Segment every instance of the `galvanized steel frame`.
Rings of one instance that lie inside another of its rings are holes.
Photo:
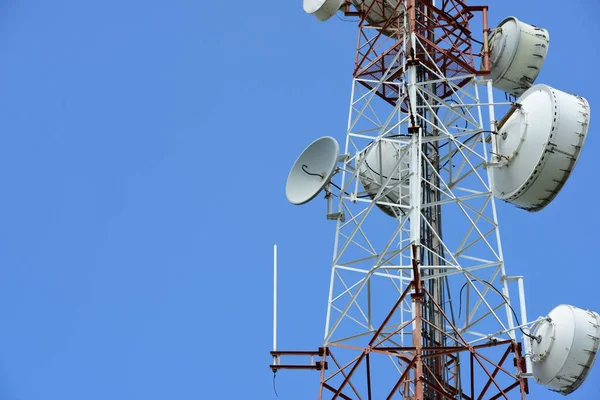
[[[491,82],[481,78],[488,68],[487,39],[487,7],[469,7],[460,0],[443,0],[437,9],[433,0],[400,0],[396,9],[403,12],[387,18],[377,26],[370,25],[365,15],[375,7],[383,7],[383,0],[375,0],[354,11],[349,0],[345,6],[347,15],[360,15],[358,43],[343,161],[332,181],[339,190],[327,189],[329,196],[339,196],[337,211],[327,216],[337,221],[323,347],[316,352],[272,352],[275,361],[271,368],[275,371],[286,368],[319,370],[321,374],[320,399],[329,392],[334,399],[373,398],[374,354],[387,356],[390,382],[394,382],[387,398],[407,398],[423,400],[426,391],[440,399],[481,399],[494,387],[498,392],[490,398],[507,398],[518,387],[519,397],[524,400],[527,388],[529,348],[523,356],[516,331],[528,329],[534,322],[527,321],[522,277],[508,277],[504,264],[495,200],[491,189],[490,170],[494,166],[496,120]],[[380,177],[381,188],[375,193],[363,189],[361,168],[366,156],[382,142],[392,142],[403,151],[396,163],[394,175]],[[459,26],[458,19],[467,23],[478,10],[484,14],[484,41],[481,70],[475,67],[468,26]],[[424,284],[434,280],[452,282],[445,304],[425,289]],[[425,325],[437,336],[453,342],[455,346],[422,347],[422,329]],[[437,232],[426,216],[439,211],[445,223],[451,220],[452,228]],[[518,282],[519,323],[515,322],[516,310],[512,308],[509,282]],[[449,360],[444,372],[428,370],[427,357]],[[281,356],[309,356],[310,363],[302,365],[281,363]],[[435,324],[421,315],[421,306],[426,301],[441,323]],[[482,352],[502,345],[506,347],[495,363]],[[453,60],[462,69],[450,77],[441,60]],[[364,362],[366,381],[356,381],[355,373]],[[417,27],[418,12],[431,23],[423,29]],[[401,201],[391,203],[385,195],[396,189]],[[512,353],[516,368],[511,373],[504,363]],[[422,201],[424,190],[435,192],[438,199]],[[437,264],[424,264],[420,254],[430,254]],[[396,215],[393,219],[380,212],[379,206],[385,206]],[[434,233],[432,238],[423,241],[421,226]],[[461,353],[467,354],[470,367],[460,364]],[[409,159],[409,174],[402,170],[402,161]],[[436,37],[434,29],[444,29],[449,34]],[[475,380],[483,377],[485,385],[476,388]],[[448,35],[454,35],[455,40],[442,46]],[[483,360],[493,366],[492,373],[482,364]],[[459,375],[461,368],[469,371],[467,377]],[[475,376],[475,364],[480,365],[479,376]],[[458,13],[447,18],[448,10]],[[332,374],[325,372],[335,364]],[[410,189],[403,195],[402,186]]]
[[[401,295],[413,280],[411,248],[416,245],[441,261],[439,265],[420,265],[425,280],[463,277],[466,317],[457,329],[470,346],[501,341],[517,342],[516,331],[532,325],[526,320],[524,295],[519,297],[520,323],[515,324],[508,283],[510,279],[505,270],[494,196],[491,189],[489,170],[493,165],[490,154],[495,152],[494,137],[496,126],[491,82],[478,78],[478,71],[465,69],[465,74],[448,77],[433,61],[440,49],[410,27],[411,12],[403,13],[403,28],[395,39],[384,37],[383,32],[389,28],[390,22],[374,32],[366,21],[363,10],[344,153],[345,161],[337,176],[340,200],[336,215],[344,215],[337,222],[325,332],[325,346],[345,346],[380,334],[404,347],[414,337],[415,306],[406,299],[398,305],[400,319],[377,332],[373,306],[380,294],[372,291],[372,283],[376,279],[389,281],[389,290]],[[366,155],[384,141],[394,142],[407,152],[396,162],[397,174],[386,178],[377,194],[370,198],[361,185],[361,165]],[[443,248],[442,254],[421,241],[419,226],[424,222],[424,209],[437,207],[445,209],[454,206],[454,216],[466,230],[453,229],[444,231],[435,238]],[[396,211],[396,222],[388,234],[372,231],[369,222],[378,211],[377,204]],[[381,79],[370,79],[362,73],[391,53],[393,58],[382,62]],[[447,150],[436,159],[437,167],[421,150],[428,143]],[[390,190],[397,190],[402,197],[402,184],[410,188],[407,198],[397,204],[385,200]],[[441,199],[427,203],[421,202],[421,188],[428,186],[441,194]],[[410,157],[410,173],[408,177],[400,172],[402,157]],[[423,164],[440,171],[429,177],[422,176]],[[378,50],[367,67],[360,68],[368,56],[360,54],[366,47],[368,55]],[[405,10],[415,9],[416,0],[407,0],[402,3]],[[386,91],[399,94],[394,102],[382,95]],[[441,84],[449,89],[439,96],[434,87]],[[488,127],[482,113],[485,107],[488,111]],[[417,69],[426,79],[416,80]],[[380,42],[393,42],[386,50]],[[447,331],[449,326],[439,326],[440,333]],[[413,129],[419,125],[425,126],[427,131]],[[454,244],[457,235],[462,235],[458,245]],[[526,376],[524,367],[517,378]]]

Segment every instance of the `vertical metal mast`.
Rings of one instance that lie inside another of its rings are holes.
[[[427,247],[433,249],[433,253],[421,249],[420,256],[422,267],[444,265],[444,259],[436,254],[444,255],[444,251],[438,238],[443,235],[440,207],[436,205],[422,208],[423,218],[421,225],[421,241]],[[432,162],[421,166],[422,174],[434,183],[431,185],[421,184],[421,204],[429,204],[440,200],[439,182],[436,177],[439,173],[439,151],[437,142],[422,144],[421,151]],[[441,314],[429,303],[425,303],[422,309],[423,319],[428,322],[423,324],[422,340],[424,345],[430,347],[443,347],[446,341],[444,337],[432,327],[443,326],[443,320]],[[444,270],[424,269],[422,274],[433,277],[427,281],[428,289],[432,296],[444,313],[450,312],[451,320],[455,323],[450,295],[446,291],[446,278],[435,278],[436,272],[444,272]],[[449,378],[445,367],[448,363],[448,355],[434,358],[429,358],[425,361],[428,366],[428,375],[430,379],[436,379],[445,384]],[[421,98],[416,97],[415,100],[422,118],[419,124],[420,134],[426,136],[435,136],[440,133],[435,129],[430,133],[427,126],[435,122]],[[423,11],[419,20],[419,25],[427,27],[428,39],[435,42],[435,29],[431,29],[432,21],[427,16],[431,15],[431,11],[426,4],[422,5]],[[416,65],[408,67],[416,71],[417,82],[426,81],[426,73]],[[428,398],[435,399],[439,398],[435,391],[428,392]],[[431,83],[428,88],[431,92],[436,93],[436,83]],[[416,50],[416,35],[414,31],[410,34],[415,37],[413,46]],[[433,104],[438,104],[433,98],[427,99]],[[415,12],[414,19],[415,31],[417,16]],[[436,7],[435,0],[431,6]],[[460,386],[460,379],[456,380]]]
[[[489,332],[504,332],[510,352],[520,359],[519,348],[515,341],[513,316],[510,307],[497,228],[493,199],[487,178],[487,152],[485,142],[491,129],[484,129],[478,90],[478,71],[475,67],[468,26],[476,11],[487,12],[486,7],[471,8],[458,1],[443,1],[440,9],[431,1],[408,0],[395,3],[379,1],[354,3],[361,18],[357,58],[345,153],[347,158],[342,170],[339,212],[346,220],[338,220],[326,328],[325,344],[331,354],[349,346],[363,349],[368,396],[374,396],[371,380],[375,366],[373,353],[383,352],[391,360],[400,376],[398,387],[387,395],[414,398],[441,399],[464,391],[460,374],[460,351],[450,352],[447,347],[470,346],[463,334],[473,321],[501,325]],[[348,388],[362,361],[361,357],[340,362],[338,377],[348,375],[336,389],[326,381],[321,387],[337,398],[347,390],[359,392],[357,385]],[[449,281],[462,274],[459,287],[463,326],[455,319]],[[442,234],[442,208],[449,209],[453,207],[454,229],[448,229],[449,241]],[[515,375],[509,377],[510,385],[502,387],[496,380],[497,372],[488,376],[494,389],[500,393],[515,383],[525,391],[525,383]],[[395,307],[383,306],[383,293],[407,294]],[[394,150],[395,164],[391,170],[384,170],[386,147]],[[397,362],[402,349],[411,351],[412,362]],[[472,355],[473,367],[461,369],[475,379],[477,356]],[[377,206],[396,218],[396,224],[385,222]],[[487,346],[500,342],[499,337],[487,342],[482,339],[487,333],[477,337]],[[383,224],[396,227],[385,235]],[[342,368],[347,362],[354,363],[355,368]],[[502,317],[497,310],[507,311]]]

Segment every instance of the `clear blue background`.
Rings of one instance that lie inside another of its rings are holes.
[[[28,1],[6,0],[0,6],[0,400],[187,399],[274,399],[268,352],[271,346],[272,244],[280,245],[280,348],[313,350],[322,343],[334,225],[325,221],[323,200],[299,208],[287,204],[283,188],[290,165],[302,149],[316,137],[326,134],[343,139],[347,116],[357,25],[334,18],[323,25],[303,13],[301,1],[242,2],[174,0]],[[593,110],[590,135],[575,173],[558,198],[544,211],[532,215],[501,203],[499,213],[508,272],[525,275],[530,317],[546,314],[553,306],[564,302],[600,311],[598,250],[597,163],[599,144]],[[587,97],[594,111],[600,104],[595,76],[599,59],[595,51],[600,7],[595,0],[493,1],[489,9],[492,27],[509,14],[551,30],[550,55],[538,81]],[[316,398],[318,374],[309,372],[281,372],[276,379],[280,400]],[[600,398],[600,365],[571,399],[592,400]],[[532,383],[532,400],[561,398]]]

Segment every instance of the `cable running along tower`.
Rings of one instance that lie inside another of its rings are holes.
[[[358,39],[347,131],[342,149],[333,137],[318,138],[300,156],[291,170],[285,189],[289,202],[302,205],[324,191],[327,202],[327,218],[336,223],[336,230],[323,346],[314,351],[272,351],[272,369],[312,369],[320,372],[319,399],[525,399],[529,378],[566,395],[581,385],[595,359],[600,340],[600,315],[567,305],[556,307],[549,315],[531,321],[527,318],[523,277],[510,275],[504,263],[496,210],[495,197],[532,212],[545,207],[559,192],[573,169],[581,151],[589,125],[589,106],[586,100],[534,82],[547,56],[549,32],[510,17],[493,30],[488,27],[488,6],[471,6],[460,0],[304,0],[304,10],[323,22],[338,12],[358,18]],[[495,102],[493,88],[507,92],[513,101]],[[506,111],[502,118],[496,118],[495,107]],[[557,345],[570,342],[570,348]]]

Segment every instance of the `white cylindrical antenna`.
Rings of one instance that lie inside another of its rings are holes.
[[[273,293],[273,351],[276,351],[277,339],[277,245],[274,245],[273,252],[273,258],[274,256],[273,264],[274,268]],[[274,355],[274,364],[276,364],[276,358]]]
[[[508,161],[501,166],[493,169],[492,184],[494,194],[500,199],[532,212],[541,210],[551,202],[564,186],[576,165],[589,130],[590,114],[589,103],[584,98],[563,92],[545,85],[538,84],[532,87],[519,97],[518,102],[522,107],[510,114],[500,129],[497,141],[498,147],[495,151]]]

